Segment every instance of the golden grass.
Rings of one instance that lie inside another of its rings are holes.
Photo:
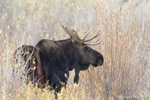
[[[79,0],[75,1],[69,0],[37,0],[39,1],[29,0],[24,1],[16,0],[9,0],[5,1],[0,1],[0,48],[0,100],[53,100],[54,96],[53,91],[49,91],[48,87],[42,90],[35,87],[30,83],[26,85],[26,76],[23,75],[22,71],[24,67],[21,66],[22,69],[18,71],[18,73],[13,74],[13,67],[16,71],[18,67],[17,67],[13,59],[13,54],[16,48],[24,44],[28,44],[35,45],[39,40],[43,38],[54,39],[65,39],[67,36],[61,28],[58,23],[60,22],[75,29],[78,25],[79,33],[87,32],[89,28],[94,27],[95,30],[99,29],[104,36],[102,42],[98,45],[91,47],[96,49],[101,52],[104,56],[104,65],[96,68],[91,67],[86,71],[80,72],[80,80],[78,85],[73,84],[72,80],[74,72],[72,72],[66,89],[62,89],[61,93],[58,94],[58,100],[102,100],[131,99],[135,98],[143,100],[147,100],[150,99],[150,49],[149,45],[150,41],[150,27],[148,23],[149,20],[145,13],[139,13],[135,12],[134,2],[131,0],[127,3],[122,5],[118,5],[117,0]]]

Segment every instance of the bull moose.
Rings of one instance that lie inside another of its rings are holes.
[[[34,47],[35,46],[27,46],[27,44],[25,48],[22,48],[22,50],[28,48],[32,48],[35,56],[34,57],[32,56],[30,60],[29,58],[29,62],[28,68],[30,68],[33,66],[29,66],[29,65],[33,65],[32,63],[32,59],[35,58],[35,63],[36,68],[33,72],[31,76],[34,77],[30,79],[32,79],[32,82],[34,78],[34,83],[38,81],[38,82],[40,88],[44,88],[44,87],[47,82],[50,87],[51,85],[54,90],[55,88],[55,93],[59,92],[60,91],[62,86],[67,84],[67,82],[69,75],[69,71],[75,69],[74,83],[78,83],[79,81],[79,72],[82,70],[87,70],[90,64],[96,67],[103,64],[104,59],[101,53],[89,47],[88,45],[93,45],[97,44],[101,41],[101,37],[97,39],[93,42],[89,42],[100,36],[98,32],[94,35],[88,39],[86,39],[90,32],[87,33],[83,39],[80,39],[78,35],[77,36],[77,31],[71,30],[66,27],[62,25],[61,25],[64,30],[70,37],[69,39],[55,41],[47,39],[43,39],[37,43],[38,44]],[[37,77],[38,80],[36,80],[35,82],[35,77]],[[15,56],[18,49],[19,50],[18,48],[15,53]]]

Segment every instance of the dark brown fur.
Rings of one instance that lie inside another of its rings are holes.
[[[69,75],[69,70],[71,70],[75,69],[75,72],[74,83],[78,83],[79,79],[79,74],[80,70],[87,70],[90,64],[94,66],[95,67],[103,64],[103,57],[100,53],[95,50],[91,48],[86,45],[80,44],[78,42],[74,41],[71,40],[73,39],[68,39],[64,40],[54,41],[46,39],[42,39],[44,40],[39,41],[35,47],[34,53],[36,56],[35,55],[36,61],[36,68],[35,72],[34,77],[38,77],[39,81],[39,87],[42,88],[44,87],[47,82],[57,92],[58,92],[62,89],[60,88],[64,85],[61,83],[64,83],[66,85]],[[30,48],[31,47],[27,46],[25,47]],[[37,81],[38,80],[34,81],[37,82]],[[23,48],[25,49],[27,48]],[[29,67],[31,67],[30,65]]]

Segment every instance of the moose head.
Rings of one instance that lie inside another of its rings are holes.
[[[102,54],[88,46],[89,45],[95,45],[99,43],[102,39],[102,37],[101,35],[98,39],[97,37],[101,34],[99,34],[99,30],[92,36],[88,39],[86,39],[90,33],[90,31],[85,35],[83,39],[80,39],[77,33],[77,31],[71,30],[66,27],[62,25],[61,25],[62,27],[65,31],[71,38],[73,47],[74,49],[72,53],[74,53],[74,62],[73,66],[69,66],[69,67],[73,67],[71,68],[70,69],[74,68],[75,66],[75,73],[74,82],[77,83],[78,83],[79,79],[79,74],[80,70],[84,70],[88,69],[88,68],[90,64],[94,66],[94,67],[101,66],[103,63],[104,59],[102,55]],[[89,42],[93,40],[96,39],[94,42]]]

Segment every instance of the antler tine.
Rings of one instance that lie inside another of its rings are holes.
[[[88,31],[82,40],[85,41],[86,37],[89,35],[93,28],[91,28],[90,31]]]
[[[99,42],[103,39],[103,35],[101,35],[100,38],[99,37],[96,41],[92,42],[84,42],[84,44],[89,45],[95,45],[99,43],[101,43]]]
[[[91,41],[92,40],[98,36],[99,35],[98,31],[99,33],[99,29],[92,37],[87,40],[83,41],[86,42]]]
[[[76,28],[76,35],[78,31],[78,25]]]
[[[76,31],[72,30],[70,30],[66,27],[61,24],[60,23],[61,26],[65,31],[69,36],[70,34],[70,37],[79,43],[83,44],[83,42],[79,37]]]

